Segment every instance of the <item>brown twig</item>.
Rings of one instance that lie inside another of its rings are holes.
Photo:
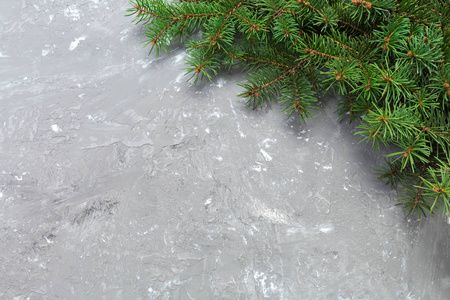
[[[308,54],[312,55],[316,54],[314,55],[324,56],[324,57],[336,59],[341,60],[341,58],[324,53],[311,49],[307,48],[305,48],[304,51],[306,53],[310,53]]]

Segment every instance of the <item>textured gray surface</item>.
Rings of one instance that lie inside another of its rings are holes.
[[[224,73],[212,83],[202,83],[194,88],[183,76],[184,49],[176,47],[156,60],[141,48],[142,30],[124,17],[127,1],[97,0],[53,1],[1,0],[0,8],[0,299],[412,299],[448,299],[450,294],[449,228],[441,218],[419,221],[406,220],[400,208],[395,206],[395,194],[370,172],[382,159],[365,144],[358,145],[352,127],[336,121],[333,99],[328,99],[315,114],[316,119],[303,126],[282,116],[278,105],[271,105],[259,111],[247,111],[242,100],[237,98],[239,74]]]

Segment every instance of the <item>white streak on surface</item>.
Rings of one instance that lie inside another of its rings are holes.
[[[239,132],[241,138],[245,138],[247,136],[242,132],[239,121],[237,120],[236,120],[238,132]],[[236,118],[237,116],[237,115],[234,109],[234,107],[232,103],[231,99],[229,99],[231,108],[233,113]]]
[[[57,133],[62,131],[62,130],[57,124],[53,124],[51,127],[52,131],[57,132]]]
[[[225,85],[223,84],[226,84],[226,80],[225,80],[221,78],[218,79],[217,87],[221,88]]]
[[[186,56],[186,52],[183,52],[175,56],[175,62],[177,63],[181,61]]]
[[[332,165],[330,164],[322,167],[324,168],[322,169],[327,170],[332,170]]]
[[[78,46],[79,42],[85,40],[86,38],[86,36],[82,36],[78,38],[77,38],[73,41],[72,41],[70,46],[69,49],[71,51],[72,51]]]
[[[272,159],[272,158],[267,152],[262,149],[260,149],[260,151],[264,157],[265,160],[267,161],[271,161]]]
[[[266,172],[267,170],[267,168],[263,167],[262,166],[260,162],[256,162],[255,161],[256,165],[254,165],[250,168],[253,170],[259,172],[263,171]]]
[[[145,69],[154,61],[150,59],[141,59],[136,62],[141,65],[143,69]]]
[[[273,281],[277,278],[273,275],[269,277],[263,272],[258,272],[257,270],[254,274],[254,279],[256,283],[259,287],[262,293],[264,298],[268,299],[269,298],[273,298],[273,297],[278,291],[278,287],[276,283]]]
[[[263,146],[266,148],[272,147],[271,146],[271,144],[269,143],[275,144],[277,143],[277,139],[275,139],[267,138],[263,140],[261,144]]]
[[[290,236],[298,234],[307,235],[313,235],[323,233],[327,234],[330,233],[335,230],[335,226],[332,224],[322,224],[318,225],[313,228],[306,228],[302,226],[298,225],[295,227],[288,228],[286,231],[286,236]]]
[[[218,107],[215,107],[214,110],[214,112],[208,115],[212,117],[215,116],[216,118],[220,118],[224,115],[223,114]]]
[[[120,41],[122,42],[127,38],[128,34],[131,30],[131,27],[130,27],[128,28],[127,28],[121,31],[120,34],[121,36]]]
[[[180,73],[175,80],[176,83],[180,83],[182,78],[184,77],[184,73]]]
[[[45,57],[46,56],[49,54],[53,53],[54,51],[54,47],[55,49],[56,45],[50,45],[48,44],[44,46],[44,48],[43,50],[42,48],[41,55]]]
[[[77,7],[76,5],[72,5],[64,9],[64,14],[65,16],[73,21],[77,21],[81,18],[80,15],[80,11]]]
[[[253,214],[258,217],[262,217],[268,221],[274,224],[288,224],[288,219],[286,215],[282,212],[275,208],[271,208],[267,207],[265,203],[261,202],[259,199],[250,197],[252,202],[253,202],[253,208],[252,206]]]
[[[334,225],[330,224],[321,224],[319,227],[319,231],[323,233],[328,233],[334,231]]]

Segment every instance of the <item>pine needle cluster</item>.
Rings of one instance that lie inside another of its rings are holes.
[[[414,212],[420,217],[441,210],[444,215],[450,213],[450,113],[450,0],[307,0],[181,0],[177,3],[163,0],[131,0],[130,14],[135,16],[135,22],[145,24],[146,43],[158,55],[161,49],[165,50],[177,38],[188,46],[187,71],[195,81],[205,78],[209,80],[222,68],[241,67],[246,71],[246,82],[238,84],[244,89],[240,96],[247,98],[248,107],[259,108],[266,101],[277,100],[285,105],[284,111],[290,116],[295,112],[303,123],[319,97],[331,89],[340,96],[338,113],[340,117],[358,121],[362,141],[370,141],[376,149],[381,145],[398,146],[399,151],[387,155],[385,166],[376,171],[392,185],[400,190],[400,201],[408,215]]]

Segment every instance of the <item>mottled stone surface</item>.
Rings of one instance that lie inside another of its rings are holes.
[[[336,120],[334,99],[324,99],[307,126],[281,115],[280,105],[272,104],[258,111],[246,110],[244,101],[238,98],[240,74],[224,72],[211,83],[201,83],[195,87],[183,77],[185,50],[177,45],[157,59],[138,43],[144,39],[141,29],[124,16],[128,3],[123,0],[1,0],[0,8],[0,299],[385,299],[450,299],[449,227],[441,217],[419,221],[405,219],[402,209],[396,206],[396,195],[373,175],[372,170],[383,159],[366,144],[359,144],[353,126]]]

